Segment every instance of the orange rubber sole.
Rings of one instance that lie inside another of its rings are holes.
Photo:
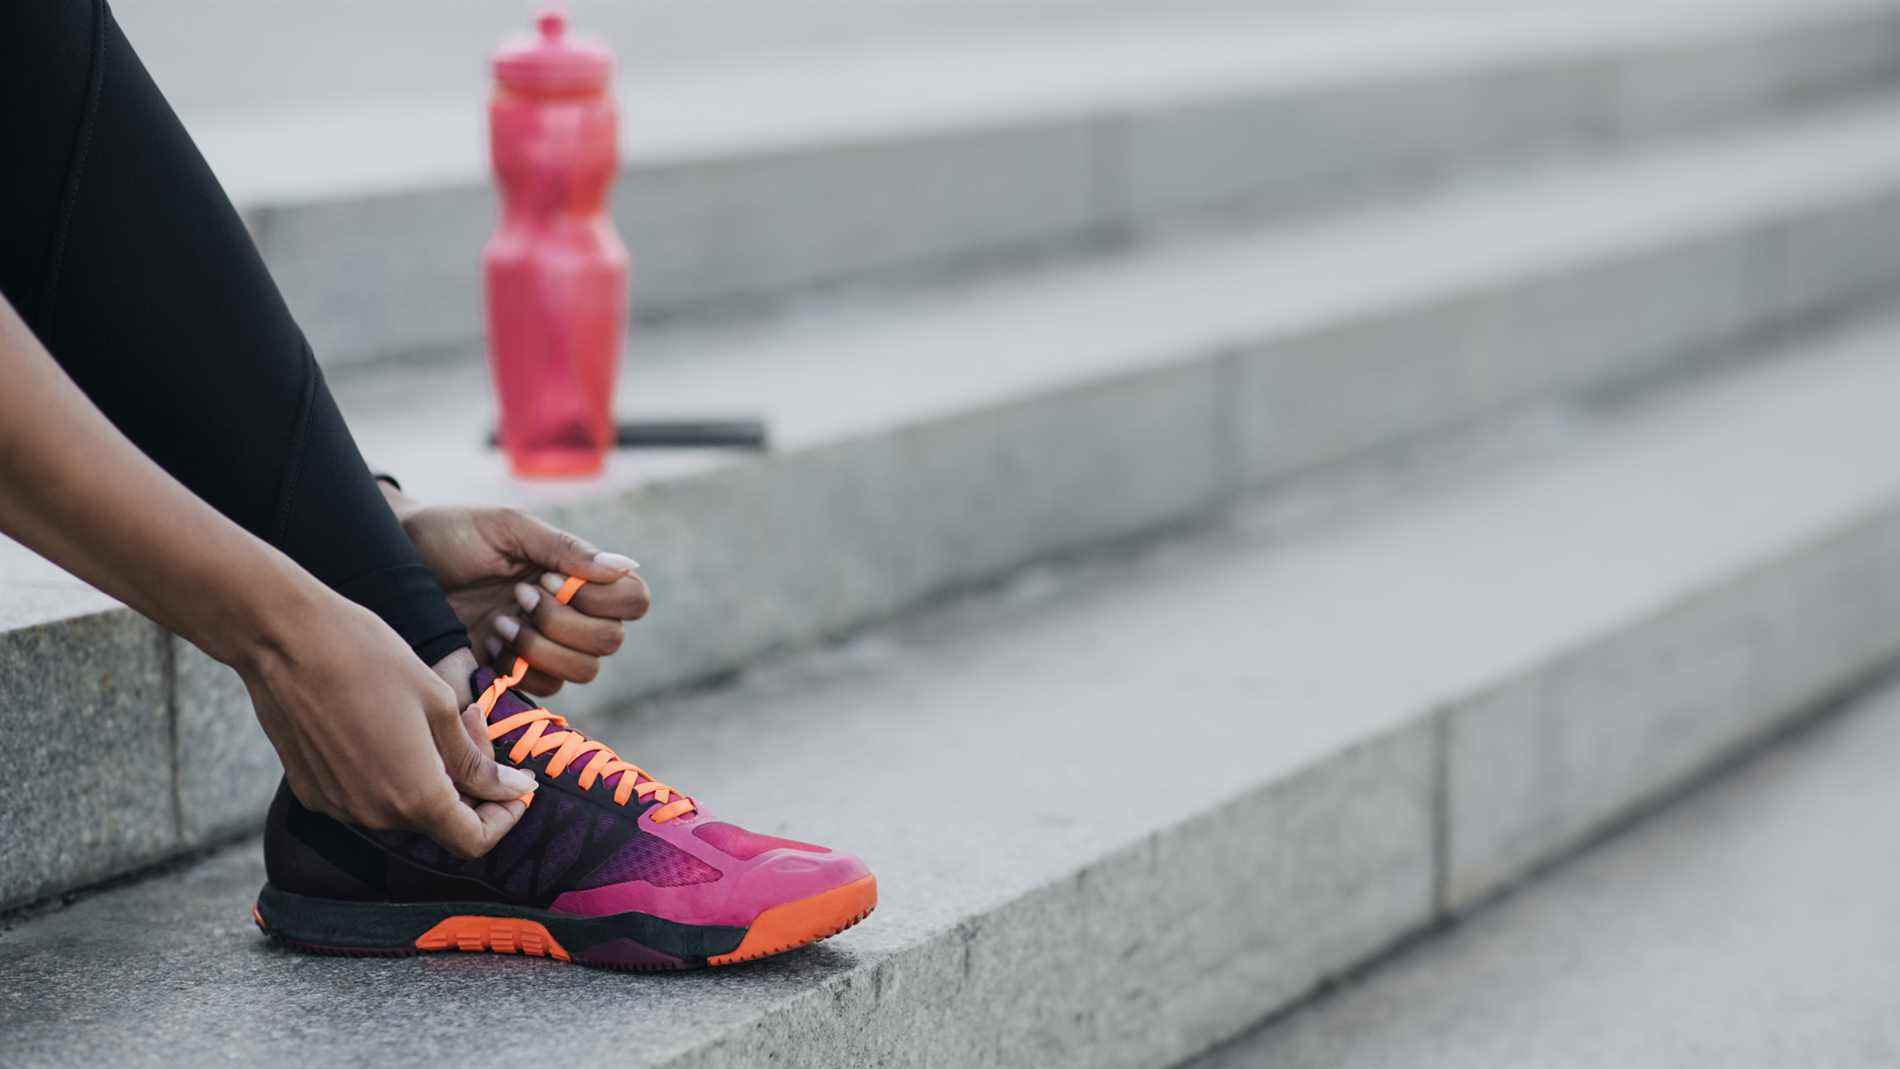
[[[584,954],[577,958],[540,922],[524,918],[466,914],[447,917],[413,940],[413,944],[382,947],[337,947],[302,941],[270,928],[255,905],[250,912],[258,928],[268,936],[299,950],[321,954],[352,956],[404,956],[427,952],[455,951],[518,954],[613,969],[643,971],[692,968],[688,961],[675,965],[631,965],[591,961]],[[716,967],[760,959],[808,945],[843,932],[868,917],[877,905],[876,876],[867,875],[856,882],[763,911],[750,925],[738,947],[730,952],[705,958],[705,965]]]
[[[763,958],[828,938],[856,925],[873,911],[877,902],[876,876],[868,875],[854,882],[811,897],[784,904],[764,911],[753,922],[739,946],[730,953],[708,957],[708,966],[719,966]]]
[[[443,920],[414,941],[415,948],[422,951],[457,950],[467,952],[488,952],[553,958],[562,961],[571,961],[571,956],[541,923],[525,919],[459,915]]]

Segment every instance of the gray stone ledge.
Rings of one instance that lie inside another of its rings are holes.
[[[1870,138],[1896,114],[1884,104],[1793,139],[1764,135],[1610,169],[1604,176],[1554,179],[1405,212],[1379,213],[1285,234],[1249,232],[1083,271],[1056,270],[1028,285],[995,284],[841,323],[795,321],[720,340],[677,339],[627,378],[623,408],[753,403],[784,433],[782,451],[756,458],[636,456],[587,487],[529,487],[506,478],[492,459],[443,442],[473,436],[461,413],[480,409],[486,387],[479,366],[447,368],[427,381],[450,417],[442,421],[390,403],[379,376],[342,398],[366,448],[432,498],[517,502],[645,561],[658,608],[595,685],[562,700],[585,712],[734,669],[763,653],[834,634],[1038,559],[1192,520],[1243,492],[1531,405],[1667,376],[1712,353],[1741,353],[1789,327],[1882,301],[1900,288],[1900,244],[1870,241],[1900,215],[1900,152]],[[1547,208],[1588,194],[1600,201],[1559,221]],[[1851,252],[1829,260],[1818,250],[1833,235]]]
[[[268,948],[249,929],[246,908],[261,876],[252,847],[29,920],[0,936],[0,1040],[22,1065],[225,1058],[324,1065],[403,1055],[480,1066],[518,1060],[518,1051],[470,1042],[466,1023],[525,982],[601,1026],[541,1038],[540,1054],[677,1066],[883,1064],[1163,1064],[1207,1048],[1435,918],[1434,888],[1508,879],[1574,846],[1588,829],[1662,792],[1900,650],[1900,470],[1865,463],[1900,442],[1891,414],[1900,387],[1891,321],[1642,405],[1594,414],[1592,444],[1529,469],[1463,483],[1295,543],[1258,542],[1243,517],[1146,548],[1055,569],[1030,582],[608,722],[602,734],[739,821],[860,848],[884,881],[884,907],[866,924],[822,947],[744,969],[636,978],[514,958],[376,962],[315,959]],[[320,993],[319,1008],[288,1029],[267,1008]],[[147,1026],[124,1027],[130,1005]]]
[[[1717,589],[1699,591],[1658,615],[1566,653],[1445,712],[1447,853],[1440,894],[1441,908],[1461,912],[1785,724],[1816,700],[1831,697],[1900,654],[1900,510],[1878,513]]]
[[[479,447],[466,413],[486,410],[479,367],[426,375],[437,412],[415,413],[379,371],[342,397],[364,446],[428,497],[519,504],[646,561],[659,608],[595,685],[561,697],[564,709],[585,714],[741,667],[763,654],[833,636],[1036,560],[1194,520],[1249,488],[1409,442],[1433,431],[1670,369],[1681,355],[1711,351],[1889,293],[1900,276],[1900,245],[1873,240],[1900,211],[1900,152],[1868,132],[1888,129],[1893,109],[1877,104],[1834,120],[1402,211],[1378,213],[1285,235],[1250,233],[1043,277],[1031,285],[996,283],[848,323],[769,324],[720,351],[663,354],[626,388],[640,403],[692,407],[730,396],[733,374],[769,406],[785,448],[760,458],[676,456],[614,469],[596,485],[544,488],[511,482]],[[273,778],[273,764],[234,678],[182,645],[176,653],[175,736],[162,739],[161,766],[177,753],[179,819],[156,840],[118,831],[62,877],[43,865],[0,901],[76,885],[248,827]],[[72,597],[71,585],[49,580],[18,612]],[[1546,208],[1591,189],[1603,202],[1556,219]],[[42,836],[53,818],[37,812],[22,833]],[[973,346],[984,354],[983,374],[970,375]]]
[[[282,773],[278,758],[257,721],[244,685],[235,672],[216,662],[187,642],[171,636],[177,699],[174,757],[177,776],[180,846],[189,849],[255,830],[260,822]]]
[[[111,609],[0,631],[0,729],[10,741],[9,786],[0,808],[0,906],[11,905],[110,877],[178,850],[171,754],[170,678],[165,634],[153,624],[123,609]]]
[[[1754,6],[1736,10],[1496,11],[1479,19],[1398,17],[1290,27],[1271,21],[1216,37],[1203,27],[1108,39],[1015,43],[858,69],[847,59],[786,70],[776,90],[750,71],[730,85],[703,79],[676,86],[631,84],[627,166],[614,213],[636,256],[635,315],[648,318],[796,293],[829,283],[913,278],[999,257],[1147,230],[1170,219],[1224,210],[1281,215],[1543,159],[1565,158],[1743,120],[1781,115],[1892,85],[1900,72],[1900,7],[1861,3]],[[495,218],[474,106],[371,113],[354,124],[325,109],[308,121],[203,122],[201,131],[319,356],[330,366],[459,348],[481,338],[479,251]],[[363,176],[358,169],[424,152],[406,172]]]

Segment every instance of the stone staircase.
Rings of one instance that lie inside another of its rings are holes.
[[[599,682],[559,700],[631,756],[763,831],[799,833],[856,849],[879,871],[884,904],[870,922],[810,952],[704,976],[629,978],[524,961],[335,962],[284,955],[248,933],[248,904],[263,876],[252,840],[276,767],[231,673],[13,546],[0,559],[14,596],[0,615],[1,720],[28,742],[0,822],[2,1041],[20,1063],[515,1061],[528,1049],[656,1064],[1168,1064],[1201,1052],[1438,919],[1466,909],[1813,706],[1856,686],[1900,653],[1900,322],[1900,4],[1827,3],[1440,16],[1347,10],[1086,21],[1059,36],[996,30],[778,66],[630,74],[621,218],[636,251],[642,307],[620,405],[627,415],[763,413],[774,432],[769,454],[622,453],[590,484],[519,485],[488,450],[473,257],[490,220],[476,116],[416,96],[283,103],[291,111],[186,110],[322,350],[365,451],[423,497],[517,503],[643,560],[657,608]],[[479,1022],[529,981],[588,1026],[497,1041]]]
[[[1069,21],[848,48],[803,48],[749,63],[728,54],[656,69],[639,63],[641,37],[628,33],[622,140],[627,158],[615,215],[636,254],[636,314],[716,316],[829,287],[885,285],[992,271],[998,262],[1126,243],[1201,214],[1280,216],[1434,187],[1501,167],[1613,152],[1667,136],[1815,106],[1893,83],[1900,55],[1889,10],[1860,0],[1677,7],[1538,5],[1458,17],[1392,10],[1320,17],[1212,12],[1237,4],[1200,0],[1203,18]],[[248,219],[315,348],[330,365],[421,353],[460,353],[480,337],[478,252],[494,221],[478,76],[487,38],[466,42],[461,68],[431,73],[444,96],[415,91],[339,100],[317,91],[282,102],[196,103],[232,98],[218,83],[187,96],[184,118]],[[192,84],[207,77],[194,32],[189,55],[153,57],[155,75]],[[361,50],[362,27],[343,25],[326,61]],[[493,36],[504,15],[461,31]],[[189,33],[169,17],[152,28]]]

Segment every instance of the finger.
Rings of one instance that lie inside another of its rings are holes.
[[[519,558],[546,570],[579,576],[591,582],[610,583],[632,572],[638,563],[621,554],[603,552],[579,537],[559,529],[523,512],[507,513],[504,524],[509,542],[516,548]]]
[[[564,682],[536,669],[530,668],[519,685],[519,689],[538,698],[545,698],[557,692],[564,686]]]
[[[431,712],[428,718],[432,735],[450,781],[459,792],[478,799],[497,802],[519,797],[536,789],[538,782],[532,773],[496,762],[489,745],[477,745],[472,739],[463,714],[454,712],[451,705]],[[479,707],[471,706],[474,711],[479,715]]]
[[[527,661],[529,665],[552,677],[586,684],[598,675],[599,658],[553,641],[542,634],[532,624],[524,624],[513,616],[497,616],[492,623],[494,630],[505,639],[516,653]]]
[[[642,576],[634,574],[611,583],[590,583],[577,591],[568,603],[570,607],[586,615],[600,618],[629,621],[640,619],[646,615],[651,603],[650,589]],[[544,589],[549,578],[559,578],[551,575],[542,577]],[[558,581],[552,589],[559,591]]]
[[[529,614],[529,619],[539,631],[550,639],[579,652],[597,656],[607,656],[617,651],[624,639],[624,629],[618,620],[598,618],[581,612],[542,593],[527,583],[517,583],[515,591],[517,601]]]
[[[570,577],[559,572],[544,572],[539,579],[540,588],[552,594],[556,601],[567,604],[576,593],[587,585],[587,580],[583,577]]]
[[[494,746],[487,731],[487,719],[478,705],[472,704],[461,713],[461,720],[471,740],[478,749],[486,749],[492,752]]]
[[[485,855],[516,825],[526,807],[518,800],[503,802],[478,802],[472,806],[451,792],[448,803],[439,806],[420,830],[446,849],[460,857],[470,859]]]

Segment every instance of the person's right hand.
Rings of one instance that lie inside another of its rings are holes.
[[[478,710],[458,710],[450,687],[418,659],[393,630],[371,612],[325,590],[300,610],[295,648],[272,650],[241,670],[263,728],[280,756],[292,792],[305,806],[363,828],[416,830],[464,858],[482,856],[512,828],[526,807],[520,798],[538,786],[531,773],[495,763]]]

